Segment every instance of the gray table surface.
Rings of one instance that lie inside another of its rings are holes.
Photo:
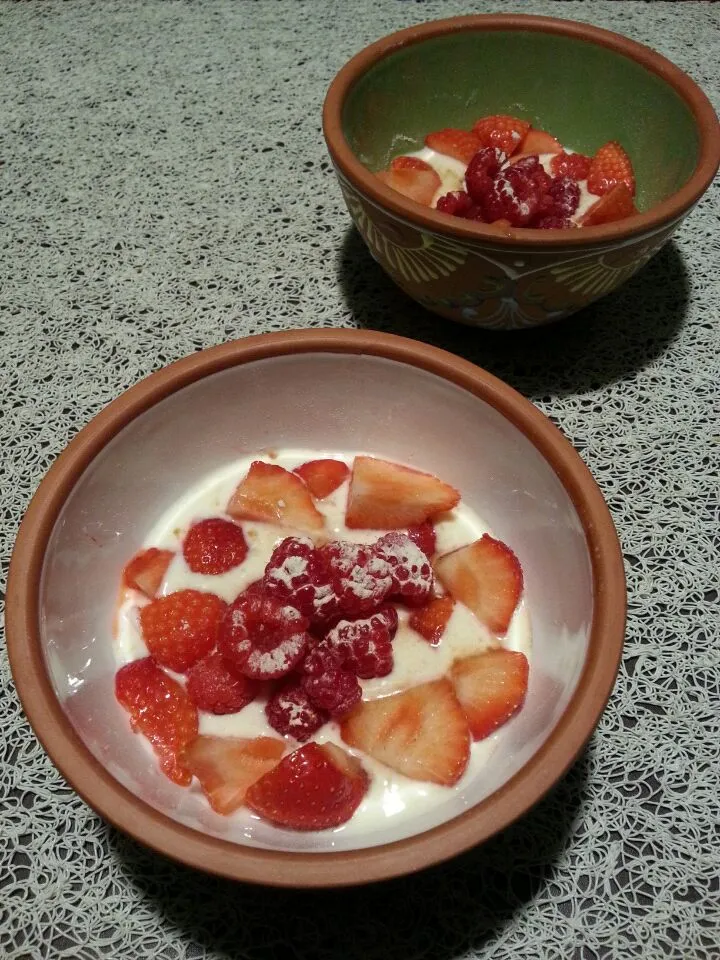
[[[276,2],[75,1],[0,5],[0,505],[2,578],[21,515],[41,477],[68,440],[107,403],[150,371],[199,348],[255,332],[307,326],[367,327],[397,332],[441,345],[490,369],[532,399],[574,442],[602,487],[620,532],[629,584],[629,618],[624,662],[611,702],[584,755],[548,798],[503,836],[443,866],[393,883],[341,893],[299,894],[237,886],[164,861],[108,826],[78,799],[46,758],[21,713],[3,649],[0,659],[0,956],[14,959],[258,958],[573,960],[720,957],[718,807],[720,762],[718,624],[719,440],[718,185],[709,192],[669,245],[623,289],[554,329],[513,335],[486,334],[441,322],[413,305],[384,278],[351,228],[325,153],[319,124],[327,84],[346,59],[374,38],[414,22],[457,13],[520,10],[595,22],[653,46],[695,77],[716,105],[720,104],[720,6],[693,2],[402,2],[387,0]]]

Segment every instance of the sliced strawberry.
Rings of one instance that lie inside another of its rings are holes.
[[[457,782],[466,769],[470,751],[470,736],[467,721],[449,680],[442,679],[413,687],[395,695],[360,703],[341,724],[341,733],[344,741],[405,776],[449,786]]]
[[[333,493],[345,480],[349,476],[350,470],[344,462],[331,459],[320,459],[307,462],[296,469],[292,472],[301,478],[315,498],[321,500]]]
[[[561,153],[563,149],[561,144],[547,132],[535,129],[530,129],[521,144],[516,155],[524,155],[533,154],[537,155],[551,153]]]
[[[467,717],[472,735],[475,740],[483,739],[503,724],[519,710],[524,702],[527,690],[529,668],[527,659],[523,653],[502,649],[495,649],[456,661],[452,666],[450,675],[459,701]]]
[[[235,490],[227,506],[227,513],[237,520],[253,520],[301,530],[321,530],[324,525],[324,518],[314,505],[311,494],[301,479],[278,465],[256,461],[251,464],[248,473]]]
[[[592,159],[587,177],[587,188],[591,193],[601,196],[607,194],[619,183],[625,183],[631,196],[635,195],[635,179],[631,160],[620,144],[616,141],[610,141],[600,147]]]
[[[359,805],[368,789],[369,779],[360,762],[335,745],[309,743],[285,757],[277,766],[250,787],[246,795],[246,802],[249,807],[266,819],[278,825],[298,830],[321,830],[338,826],[348,821]]]
[[[229,815],[244,803],[246,792],[250,786],[279,764],[285,748],[284,741],[269,737],[259,737],[252,739],[211,736],[199,736],[184,750],[183,759],[187,767],[200,782],[203,791],[213,809],[221,815]]]
[[[115,678],[115,695],[117,700],[130,715],[131,726],[135,732],[143,735],[148,739],[160,761],[160,767],[167,777],[179,785],[188,786],[192,777],[181,757],[182,751],[198,734],[198,713],[182,686],[156,665],[151,658],[147,657],[127,664],[119,669]]]
[[[455,602],[450,595],[433,600],[425,606],[413,611],[409,619],[409,626],[423,637],[432,645],[437,645],[440,641],[454,609]]]
[[[437,152],[454,158],[465,164],[469,163],[473,156],[481,147],[480,141],[476,134],[464,130],[453,128],[447,128],[428,134],[425,138],[426,146]]]
[[[415,168],[400,168],[377,172],[377,177],[388,186],[407,197],[425,206],[430,206],[433,198],[441,185],[440,177],[432,168],[428,170],[422,170]]]
[[[581,226],[590,226],[613,222],[623,219],[638,212],[633,202],[632,196],[626,184],[622,182],[617,184],[613,188],[590,207],[580,220]]]
[[[428,171],[433,171],[432,166],[423,160],[417,157],[403,155],[393,159],[390,164],[390,170],[403,170],[408,169]]]
[[[187,674],[187,694],[199,709],[218,715],[237,713],[256,698],[259,686],[257,682],[234,672],[230,669],[227,662],[218,651],[213,651],[190,668]]]
[[[151,598],[155,597],[161,585],[174,554],[172,551],[151,548],[138,552],[124,568],[122,578],[125,586],[139,591]]]
[[[466,606],[495,634],[504,634],[507,630],[523,589],[523,578],[521,566],[517,558],[507,545],[486,534],[480,539],[435,560],[435,572],[451,595]]]
[[[354,461],[346,517],[347,527],[358,529],[394,529],[422,523],[456,506],[460,498],[459,492],[435,476],[387,461],[365,456],[357,456]]]
[[[425,554],[431,560],[436,551],[436,535],[434,526],[432,522],[428,520],[423,523],[409,527],[407,531],[407,535]]]
[[[189,528],[183,543],[183,555],[186,563],[192,572],[208,575],[220,575],[241,564],[247,556],[248,548],[242,528],[237,524],[219,517],[215,517],[198,521]]]
[[[143,639],[151,655],[158,664],[176,672],[184,672],[213,649],[217,640],[220,623],[227,605],[217,595],[194,590],[182,590],[155,599],[140,609],[140,622]]]
[[[476,122],[473,127],[473,132],[478,138],[482,147],[497,147],[509,156],[515,152],[531,128],[529,123],[514,117],[505,115],[494,115],[485,117]]]
[[[583,154],[579,153],[567,154],[564,151],[553,156],[550,162],[551,173],[555,177],[565,176],[570,178],[576,182],[587,178],[591,164],[591,158]]]
[[[258,593],[246,593],[240,595],[227,609],[219,630],[218,649],[233,670],[255,680],[268,680],[277,679],[290,673],[305,655],[310,639],[306,631],[308,622],[297,609],[281,600]]]

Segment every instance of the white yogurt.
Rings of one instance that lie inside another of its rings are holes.
[[[253,460],[260,459],[291,469],[309,460],[327,457],[351,463],[355,454],[308,450],[288,450],[271,457],[261,454],[238,461],[214,472],[166,511],[148,533],[144,545],[177,551],[161,588],[162,596],[184,588],[214,592],[229,602],[261,576],[274,546],[287,536],[309,534],[256,522],[242,522],[249,550],[245,561],[233,570],[218,576],[195,574],[187,568],[180,549],[188,526],[201,519],[224,514],[230,496]],[[364,700],[376,699],[445,675],[454,660],[498,645],[498,641],[464,605],[457,603],[440,643],[434,647],[408,626],[409,612],[399,607],[399,628],[393,644],[394,668],[387,677],[361,681]],[[408,779],[362,753],[353,749],[371,776],[371,788],[350,822],[336,829],[350,835],[373,830],[407,810],[419,815],[445,802],[450,788]],[[231,737],[280,736],[267,722],[263,701],[257,700],[235,715],[218,716],[200,711],[200,734]],[[487,525],[463,503],[435,523],[438,553],[444,553],[470,543],[489,531]],[[118,665],[149,655],[139,627],[138,610],[147,601],[132,591],[119,610],[114,647]],[[316,505],[325,518],[325,529],[315,540],[340,539],[364,542],[374,542],[384,531],[350,530],[343,524],[349,485],[347,481],[330,496]],[[521,601],[502,646],[530,654],[530,624],[525,605]],[[473,745],[468,769],[457,787],[476,775],[495,747],[495,736]],[[349,750],[342,740],[338,724],[330,721],[314,736],[317,742],[331,741]],[[189,789],[201,792],[196,781]],[[287,737],[289,749],[297,743]]]

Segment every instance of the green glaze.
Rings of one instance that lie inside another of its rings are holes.
[[[636,171],[639,210],[645,210],[677,190],[692,174],[698,159],[699,142],[691,109],[665,81],[630,58],[579,39],[534,31],[461,32],[405,46],[377,63],[354,85],[347,98],[343,114],[343,131],[358,159],[374,171],[384,168],[393,156],[421,147],[426,133],[445,127],[469,128],[481,116],[499,112],[519,116],[556,136],[565,146],[591,155],[605,141],[617,139],[629,153]]]

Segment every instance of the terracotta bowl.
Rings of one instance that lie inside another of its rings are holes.
[[[371,332],[320,330],[261,335],[199,352],[150,376],[109,405],[70,444],[43,480],[22,523],[11,563],[6,618],[9,654],[16,686],[27,715],[48,754],[75,790],[102,816],[144,844],[189,865],[234,879],[284,886],[313,887],[357,884],[416,871],[486,840],[527,811],[568,769],[592,732],[614,683],[623,641],[625,590],[621,552],[608,510],[585,465],[555,427],[524,398],[486,372],[447,353],[406,339]],[[534,634],[530,688],[525,708],[502,732],[482,776],[447,792],[447,802],[430,814],[389,818],[358,840],[339,831],[291,833],[241,814],[226,819],[213,813],[198,790],[178,787],[164,777],[142,738],[131,733],[127,717],[114,700],[111,625],[121,569],[160,514],[209,472],[252,452],[284,445],[326,449],[361,448],[443,475],[518,554],[525,571],[527,602]]]
[[[424,307],[440,315],[469,325],[499,329],[531,327],[561,319],[620,286],[659,250],[709,186],[720,162],[720,132],[713,108],[699,87],[672,63],[646,47],[608,31],[565,20],[521,15],[480,15],[429,22],[388,36],[363,49],[340,71],[329,88],[324,107],[324,134],[347,207],[371,254],[398,285]],[[463,220],[420,205],[389,188],[373,175],[397,155],[421,148],[426,133],[446,127],[470,128],[479,117],[497,113],[515,114],[552,133],[566,146],[591,155],[606,140],[620,140],[630,155],[636,171],[638,214],[616,223],[571,231],[501,228]]]

